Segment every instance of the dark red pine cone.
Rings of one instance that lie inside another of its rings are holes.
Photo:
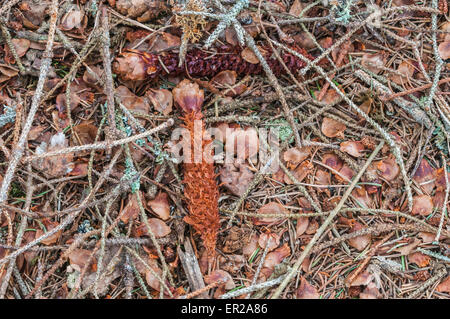
[[[176,75],[185,73],[195,77],[211,77],[222,71],[229,70],[234,70],[240,75],[248,75],[259,74],[264,72],[260,63],[253,64],[243,59],[241,55],[242,49],[237,46],[222,46],[216,49],[214,53],[196,48],[188,51],[185,58],[185,64],[178,68],[179,57],[177,52],[165,52],[159,55],[152,54],[145,52],[134,50],[127,51],[122,55],[135,55],[139,56],[147,74],[146,77],[152,79],[156,78],[160,75],[166,75],[168,70],[169,74]],[[287,68],[294,74],[299,70],[305,67],[305,63],[299,58],[287,52],[281,52],[280,55]],[[275,75],[279,75],[284,72],[284,68],[272,53],[271,48],[263,47],[262,51],[269,66]],[[304,49],[297,46],[292,46],[291,49],[301,54],[312,61],[313,57],[309,54]],[[121,74],[120,68],[116,66],[116,73]],[[160,64],[164,63],[164,67]]]

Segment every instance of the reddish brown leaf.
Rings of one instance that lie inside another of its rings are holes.
[[[349,244],[349,245],[353,247],[359,251],[363,251],[371,242],[371,235],[369,234],[365,234],[367,235],[363,235],[352,238],[348,240]],[[358,222],[355,222],[354,226],[352,227],[351,232],[354,232],[359,231],[365,228],[363,225]]]
[[[326,136],[330,138],[336,137],[343,138],[344,138],[344,132],[346,128],[346,125],[340,122],[330,118],[325,117],[323,120],[321,128],[322,133]]]
[[[427,216],[432,213],[433,209],[433,203],[432,198],[428,195],[418,195],[413,197],[413,205],[412,212],[413,216],[418,214],[423,216]]]
[[[234,163],[230,164],[224,164],[220,171],[220,179],[222,184],[234,194],[238,196],[242,196],[247,189],[254,176],[253,172],[249,169],[248,165],[240,163]]]
[[[415,182],[419,184],[423,191],[430,195],[433,190],[435,185],[434,178],[434,171],[435,171],[430,165],[427,160],[423,159],[422,159],[418,168],[413,178]]]
[[[345,141],[347,142],[342,142],[340,145],[340,150],[349,154],[355,157],[360,157],[364,155],[362,152],[364,149],[364,145],[359,141]]]
[[[152,210],[160,219],[165,220],[169,219],[170,215],[170,206],[168,200],[168,196],[165,192],[161,192],[152,200],[148,201],[148,205]]]
[[[313,286],[302,276],[301,279],[300,285],[296,292],[297,299],[319,299],[320,295],[317,291],[317,289]]]

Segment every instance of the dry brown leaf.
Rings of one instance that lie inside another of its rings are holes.
[[[346,125],[340,122],[330,118],[324,117],[321,128],[322,133],[327,137],[331,138],[335,137],[344,138],[344,132],[346,128]]]
[[[297,238],[304,234],[306,231],[309,225],[309,218],[307,217],[301,217],[297,219],[296,230],[296,238]]]
[[[366,270],[361,272],[360,272],[351,282],[347,281],[353,277],[352,274],[353,272],[358,270],[358,268],[351,273],[350,273],[346,279],[346,285],[349,287],[362,286],[366,286],[372,281],[373,277],[373,275]]]
[[[304,7],[303,3],[301,1],[297,0],[295,0],[289,10],[289,14],[296,16],[300,16],[299,15],[302,11]]]
[[[168,201],[168,197],[167,193],[163,192],[161,192],[152,200],[148,201],[148,205],[152,210],[160,219],[165,220],[169,219],[170,215],[170,206]]]
[[[224,164],[220,171],[220,179],[222,184],[234,194],[238,196],[242,196],[247,189],[255,174],[249,169],[248,165],[240,163],[233,163],[231,164]]]
[[[450,59],[450,41],[445,41],[447,42],[443,42],[439,45],[438,50],[440,56],[443,61]]]
[[[216,282],[220,280],[221,281],[225,284],[225,289],[228,290],[235,288],[235,284],[230,274],[227,272],[223,270],[219,269],[220,270],[215,270],[208,275],[204,276],[205,283],[208,285]]]
[[[436,291],[440,292],[449,293],[450,293],[450,276],[448,276],[436,287]]]
[[[434,171],[435,180],[435,184],[437,188],[437,191],[445,191],[447,185],[445,175],[444,168],[440,168]],[[447,177],[450,182],[450,175],[448,172]]]
[[[396,179],[400,172],[400,169],[393,156],[391,156],[383,160],[376,162],[376,166],[379,176],[383,178],[388,181],[392,181]]]
[[[157,239],[165,236],[169,234],[171,231],[170,227],[166,225],[166,223],[161,220],[157,218],[149,218],[148,221],[151,230]],[[148,229],[145,223],[143,223],[138,227],[136,229],[136,235],[139,237],[148,235]]]
[[[140,213],[139,205],[138,203],[136,194],[129,194],[128,199],[128,201],[121,214],[120,220],[126,224],[128,224],[130,220],[134,220],[138,218]]]
[[[408,82],[407,81],[413,77],[415,70],[413,63],[412,65],[413,60],[405,60],[407,61],[402,61],[399,65],[397,69],[397,73],[395,73],[392,77],[392,81],[398,84],[399,85],[403,85]]]
[[[360,157],[364,155],[365,154],[361,152],[364,151],[364,146],[362,142],[358,141],[345,141],[347,142],[342,142],[340,145],[340,150],[343,152],[345,152],[355,157]]]
[[[11,41],[13,44],[17,54],[19,57],[23,57],[26,53],[30,47],[31,43],[30,40],[22,38],[18,39],[12,39]],[[8,47],[8,51],[9,53],[9,49]]]
[[[301,279],[300,285],[296,292],[297,299],[319,299],[320,295],[317,291],[317,289],[313,286],[306,280],[304,276],[302,276]]]
[[[419,184],[423,191],[424,191],[428,194],[431,194],[435,186],[434,175],[435,170],[431,167],[427,160],[423,159],[422,159],[418,168],[417,169],[413,178],[414,181]]]
[[[39,170],[52,177],[60,177],[65,175],[69,173],[73,170],[74,166],[73,159],[73,153],[66,153],[59,155],[46,157],[42,159],[37,159],[32,162],[33,167]],[[47,147],[47,143],[43,142],[36,149],[36,155],[42,154],[48,152],[57,151],[64,148],[68,147],[68,142],[63,132],[61,132],[56,134],[51,137],[49,145]]]
[[[270,276],[272,273],[276,265],[280,264],[283,260],[285,258],[290,255],[290,249],[287,243],[284,244],[284,245],[267,254],[266,258],[263,264],[263,268],[261,272],[266,278]]]
[[[428,195],[417,195],[413,197],[413,203],[412,212],[410,212],[414,215],[418,214],[423,216],[427,216],[432,213],[433,209],[433,202],[432,198]]]
[[[173,101],[173,97],[171,92],[169,90],[165,89],[160,89],[156,90],[154,89],[150,89],[150,90],[146,92],[146,95],[153,105],[156,110],[167,116],[169,114],[172,112]]]
[[[372,54],[368,53],[364,54],[362,58],[361,63],[364,67],[377,74],[382,71],[386,64],[387,58],[385,54],[381,52],[382,53],[378,53]]]
[[[122,103],[127,109],[146,114],[148,114],[150,110],[150,106],[149,105],[145,99],[141,97],[139,97],[132,93],[127,87],[123,86],[120,86],[116,88],[115,92],[116,94],[120,99]]]
[[[412,243],[394,249],[394,251],[399,252],[401,255],[406,256],[410,254],[421,242],[418,238],[414,238],[412,241]]]
[[[83,21],[84,16],[85,16],[83,11],[76,9],[75,10],[71,10],[68,12],[62,17],[60,26],[62,30],[68,31],[69,30],[81,28]]]
[[[310,175],[314,167],[312,163],[309,161],[304,161],[292,172],[291,172],[298,182],[302,182],[308,175]],[[284,178],[284,182],[289,185],[294,184],[294,181],[291,180],[289,176],[285,175]]]
[[[154,273],[144,266],[145,268],[145,276],[147,284],[153,289],[157,291],[160,291],[161,283],[159,279],[153,274]],[[156,260],[149,258],[147,261],[150,267],[159,278],[162,278],[162,271],[159,267],[156,261]]]
[[[59,226],[59,223],[55,221],[52,221],[48,219],[43,219],[42,222],[46,228],[46,232],[44,233],[44,231],[40,228],[37,229],[36,233],[36,237],[38,238],[45,234],[47,232],[51,231],[55,227]],[[42,240],[41,239],[41,243],[48,246],[49,245],[55,244],[61,236],[62,232],[62,230],[58,231],[52,235]]]
[[[133,52],[123,52],[120,57],[116,58],[113,63],[113,72],[121,77],[124,81],[142,81],[146,79],[147,73],[147,68],[145,63],[141,56]]]
[[[123,15],[133,19],[137,19],[138,22],[144,23],[149,21],[157,17],[161,13],[168,10],[168,4],[166,1],[156,0],[115,0],[115,5],[117,10]]]
[[[279,246],[280,242],[280,236],[274,233],[262,233],[259,237],[258,242],[259,246],[264,250],[270,238],[270,242],[268,246],[268,250],[269,252],[275,249]]]
[[[237,159],[236,159],[238,163],[243,163],[247,158],[253,160],[257,156],[259,148],[259,141],[258,132],[253,127],[249,127],[245,129],[236,129],[230,134],[226,136],[225,146],[226,158],[237,155]]]
[[[90,256],[92,253],[92,251],[85,249],[74,248],[68,255],[69,261],[72,268],[79,272],[83,271],[82,270],[86,265]],[[97,260],[93,257],[90,263],[90,265],[95,264]],[[87,268],[88,273],[89,273],[91,269]]]
[[[289,212],[288,210],[284,208],[285,207],[277,202],[269,202],[263,206],[258,209],[257,213],[260,214],[276,214],[281,216],[284,214],[288,214]],[[283,221],[284,220],[283,218],[275,217],[263,217],[261,218],[255,218],[254,223],[256,225],[262,225],[266,224],[279,223]]]
[[[362,293],[359,295],[360,299],[376,299],[380,298],[380,294],[379,291],[374,283],[370,282],[372,283],[369,283]]]
[[[365,208],[373,208],[374,206],[372,199],[369,195],[364,187],[356,187],[351,193],[359,205]]]
[[[420,252],[416,252],[409,254],[408,257],[409,262],[414,263],[418,266],[422,268],[427,266],[430,264],[431,258],[428,256]]]
[[[253,255],[258,247],[258,242],[259,236],[258,238],[257,234],[252,234],[248,240],[244,245],[242,249],[243,254],[248,257],[252,255]]]
[[[284,161],[288,162],[288,168],[290,168],[297,165],[307,158],[308,158],[311,152],[311,148],[309,147],[304,147],[300,148],[297,147],[289,148],[289,149],[283,153],[283,157]]]
[[[359,251],[363,251],[371,242],[371,235],[369,234],[365,234],[367,235],[363,235],[352,238],[348,240],[350,246],[351,246]],[[363,225],[356,221],[350,232],[352,233],[358,231],[359,231],[365,228]]]
[[[336,154],[332,153],[327,153],[323,155],[322,159],[322,163],[326,165],[339,172],[343,165],[343,162]]]
[[[254,64],[258,64],[259,62],[259,60],[254,53],[249,47],[246,47],[241,53],[242,58],[247,62]]]

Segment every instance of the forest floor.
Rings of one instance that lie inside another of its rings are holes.
[[[107,298],[111,299],[178,298],[221,298],[344,299],[419,298],[448,299],[450,295],[449,149],[450,117],[450,25],[447,0],[393,1],[205,0],[167,1],[151,0],[3,0],[0,9],[0,298]]]

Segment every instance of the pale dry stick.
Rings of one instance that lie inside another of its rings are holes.
[[[85,239],[89,237],[100,233],[100,230],[94,230],[77,237],[76,237],[73,243],[62,253],[57,262],[55,262],[52,266],[40,280],[36,282],[34,287],[28,294],[24,299],[30,299],[33,294],[37,292],[40,288],[55,271],[59,267],[65,262],[65,260],[72,251],[82,243]]]
[[[221,299],[228,299],[236,297],[241,295],[246,294],[253,292],[258,291],[262,289],[269,288],[278,284],[283,281],[286,277],[286,275],[282,275],[278,277],[278,278],[260,283],[258,284],[234,291],[230,292],[224,294],[219,297]]]
[[[142,219],[145,225],[146,225],[147,231],[151,239],[153,244],[157,251],[157,253],[163,267],[163,271],[167,273],[170,284],[173,286],[175,285],[173,279],[173,277],[169,270],[169,268],[162,253],[160,246],[151,228],[142,203],[142,199],[139,190],[136,194],[137,196],[137,200]]]
[[[105,85],[104,90],[107,97],[108,127],[106,137],[106,141],[110,142],[114,139],[117,134],[117,130],[115,116],[114,86],[112,75],[111,61],[110,46],[110,42],[109,27],[108,16],[106,7],[102,7],[101,12],[101,23],[103,32],[101,37],[102,47],[101,54],[103,63],[103,67],[105,72]],[[107,153],[111,153],[111,147],[107,147]]]
[[[98,190],[105,180],[104,176],[107,176],[111,173],[113,165],[109,165],[105,171],[105,175],[100,177],[95,186],[88,195],[81,203],[79,207],[72,209],[66,218],[57,226],[46,233],[25,245],[15,251],[10,255],[0,260],[0,265],[2,265],[11,259],[16,257],[42,241],[43,240],[62,230],[75,219],[82,210],[84,205],[90,201],[92,197]],[[118,157],[118,155],[112,159],[111,163],[114,164]],[[119,184],[117,187],[119,189],[124,185]],[[115,154],[119,154],[121,150],[120,150]],[[114,195],[113,191],[110,195]]]
[[[347,199],[350,195],[359,180],[378,153],[384,145],[384,141],[382,141],[376,148],[372,153],[362,168],[355,177],[349,187],[344,194],[341,199],[337,206],[332,211],[317,231],[300,256],[294,265],[275,292],[271,298],[273,299],[278,298],[283,291],[297,272],[304,260],[309,254],[314,245],[320,238],[330,224],[334,218],[339,212]]]
[[[15,47],[12,41],[11,35],[6,26],[6,21],[2,18],[0,18],[0,28],[7,44],[14,59],[21,73],[25,73],[25,69],[23,65]]]
[[[4,6],[0,8],[0,16],[2,16],[8,11],[15,5],[22,0],[12,0],[10,1],[3,5]]]
[[[49,70],[52,56],[52,51],[56,26],[58,10],[58,0],[52,0],[50,15],[50,25],[48,39],[44,53],[44,58],[41,65],[40,73],[35,92],[33,96],[29,113],[18,142],[12,154],[11,159],[4,177],[0,190],[0,203],[6,201],[8,196],[8,190],[16,169],[23,155],[25,145],[27,141],[27,137],[32,125],[36,113],[40,103],[40,98],[42,94],[45,80],[46,80]]]
[[[448,175],[447,168],[447,163],[444,156],[442,156],[444,170],[444,174],[446,183],[445,197],[442,205],[442,209],[440,221],[438,231],[435,238],[434,243],[438,244],[439,242],[440,234],[441,234],[447,209],[446,209],[448,201],[449,194],[450,188]]]
[[[399,148],[394,141],[386,131],[363,111],[349,98],[342,92],[340,90],[334,82],[329,79],[325,74],[324,70],[319,66],[313,66],[319,73],[323,75],[327,82],[329,82],[331,87],[348,103],[353,110],[354,110],[377,130],[389,145],[392,150],[392,152],[396,159],[398,165],[399,165],[402,176],[404,180],[405,186],[408,202],[408,207],[410,211],[412,210],[413,200],[410,182],[408,178],[403,160],[401,156],[401,152]],[[298,57],[307,63],[311,62],[295,51],[288,48],[282,44],[275,41],[271,40],[275,44],[283,48],[292,54]]]
[[[265,248],[264,249],[263,254],[256,270],[251,284],[250,286],[254,286],[257,282],[260,272],[262,268],[268,252],[269,245],[272,239],[272,237],[268,237]],[[246,299],[250,299],[251,293],[249,293],[246,297]]]
[[[408,299],[417,299],[425,290],[436,282],[443,278],[443,277],[447,275],[447,270],[445,266],[439,268],[433,276],[429,279],[423,283],[412,293],[406,298]]]
[[[13,268],[16,263],[16,259],[14,258],[9,262],[6,274],[3,278],[3,282],[0,288],[0,299],[3,299],[5,295],[10,277],[13,270]],[[24,210],[28,212],[30,210],[32,197],[34,189],[32,182],[33,180],[31,175],[28,175],[27,182],[27,190]],[[15,243],[15,247],[19,247],[22,241],[23,235],[27,225],[28,221],[27,216],[22,216],[20,224]],[[32,165],[28,164],[28,169],[31,173],[31,166]]]
[[[132,249],[128,247],[125,247],[128,251],[129,252],[149,270],[156,279],[160,282],[162,288],[163,287],[165,288],[171,298],[173,295],[170,290],[166,283],[162,279],[148,264],[148,263],[141,258],[137,252],[136,252]]]
[[[195,291],[185,295],[183,295],[177,298],[178,299],[191,299],[200,295],[208,291],[209,290],[214,288],[224,283],[224,281],[220,279],[208,285],[203,288],[196,290]]]
[[[169,120],[148,131],[122,139],[116,140],[110,143],[107,141],[95,143],[72,147],[64,148],[59,150],[31,156],[29,156],[24,159],[26,162],[35,160],[36,159],[48,157],[52,156],[56,156],[68,153],[84,151],[84,150],[105,149],[108,147],[113,147],[132,142],[136,140],[141,139],[154,134],[173,125],[174,121],[173,119],[169,119]]]

